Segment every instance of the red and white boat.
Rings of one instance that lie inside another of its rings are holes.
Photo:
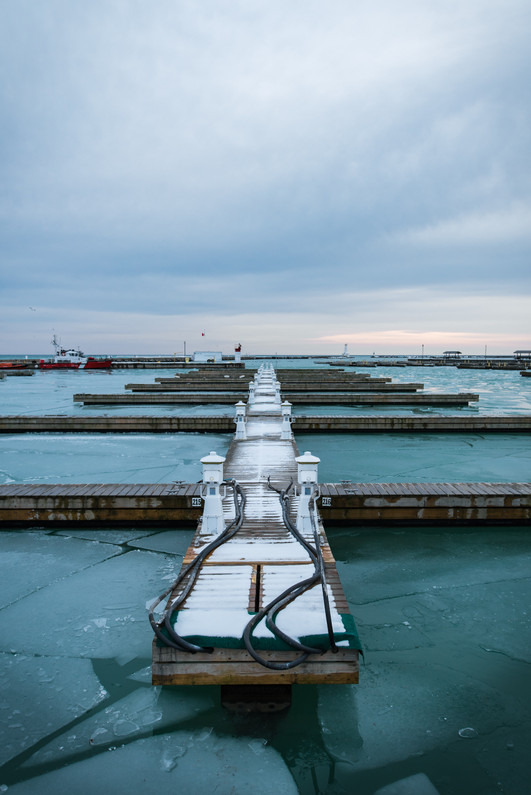
[[[38,367],[43,370],[61,370],[66,369],[70,370],[85,369],[83,370],[109,369],[112,365],[112,359],[108,358],[100,359],[85,356],[82,351],[73,349],[63,349],[55,334],[52,339],[52,344],[55,350],[55,355],[53,359],[46,361],[41,358]]]

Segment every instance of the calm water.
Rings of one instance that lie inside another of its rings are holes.
[[[150,684],[151,633],[144,606],[172,581],[194,529],[162,532],[155,528],[81,529],[72,526],[56,531],[7,529],[0,535],[0,663],[1,701],[0,786],[16,793],[110,792],[280,793],[371,795],[386,785],[416,775],[426,776],[442,795],[521,795],[529,793],[531,725],[531,537],[528,528],[383,529],[333,528],[328,532],[343,585],[366,651],[358,686],[294,687],[292,709],[278,716],[233,717],[220,707],[218,688],[153,688]],[[143,482],[194,481],[200,478],[199,458],[211,449],[225,452],[230,436],[190,434],[148,435],[33,434],[0,436],[0,482]],[[531,448],[527,435],[307,435],[296,437],[301,450],[310,449],[321,457],[320,478],[324,481],[529,480]],[[105,407],[84,408],[72,403],[73,392],[122,392],[125,382],[152,382],[164,370],[100,373],[44,373],[0,381],[1,414],[87,414],[212,413],[211,407],[139,407],[119,411]],[[529,413],[531,384],[516,373],[460,371],[449,368],[387,368],[394,380],[423,381],[429,390],[480,392],[480,404],[450,412]],[[311,363],[288,361],[282,366],[315,366]],[[216,411],[233,414],[230,406]]]

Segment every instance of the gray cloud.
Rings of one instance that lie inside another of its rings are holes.
[[[474,290],[505,295],[500,328],[514,315],[512,298],[528,289],[530,191],[528,162],[530,147],[529,59],[527,38],[531,9],[524,0],[423,3],[419,0],[321,3],[159,2],[154,6],[131,0],[78,4],[57,0],[41,4],[20,0],[0,8],[0,214],[4,304],[13,308],[5,352],[37,318],[15,320],[27,303],[61,315],[83,287],[85,309],[121,314],[120,324],[140,313],[152,318],[180,315],[218,317],[220,329],[228,329],[230,315],[243,317],[242,300],[265,340],[279,324],[275,313],[297,307],[297,324],[287,336],[286,347],[306,345],[304,313],[323,305],[341,329],[350,317],[342,295],[424,287],[423,302],[436,306],[441,291],[461,289],[474,304]],[[394,328],[404,328],[405,306],[393,302]],[[334,335],[323,317],[314,337]],[[477,322],[491,328],[478,300]],[[417,310],[429,331],[430,315]]]

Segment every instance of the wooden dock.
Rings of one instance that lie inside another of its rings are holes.
[[[289,369],[276,371],[277,380],[283,385],[297,383],[301,380],[316,382],[332,382],[339,383],[366,380],[376,383],[388,383],[393,380],[389,377],[374,377],[364,372],[360,373],[353,370],[349,372],[341,371],[333,371],[322,369]],[[197,383],[205,382],[232,381],[249,384],[257,371],[249,368],[242,371],[228,372],[191,371],[177,374],[171,377],[167,376],[155,377],[154,383],[170,384],[178,382]]]
[[[368,405],[465,406],[479,399],[479,395],[474,393],[448,394],[422,391],[423,383],[392,383],[391,379],[375,379],[355,373],[349,376],[329,370],[285,370],[279,378],[284,398],[294,405]],[[73,401],[85,405],[177,405],[228,404],[247,399],[250,380],[250,371],[222,374],[188,373],[170,378],[162,378],[151,384],[127,384],[125,388],[131,390],[129,394],[96,394],[78,393],[73,396]]]
[[[531,518],[531,483],[361,483],[345,481],[341,483],[321,483],[321,496],[317,502],[323,521],[346,526],[398,524],[425,525],[466,525],[527,524]],[[18,484],[0,485],[0,523],[4,526],[65,526],[73,523],[98,527],[129,525],[176,527],[193,525],[199,518],[202,510],[199,484],[170,483],[166,484]]]
[[[295,383],[291,382],[287,387],[283,387],[285,392],[305,392],[309,391],[321,393],[336,392],[417,392],[424,387],[422,383],[383,383],[363,379],[350,383],[333,384],[327,383],[316,384],[312,382],[302,380]],[[226,382],[221,380],[216,382],[210,381],[206,384],[195,384],[188,381],[183,383],[133,384],[126,384],[124,388],[134,393],[153,393],[157,394],[179,392],[232,392],[243,393],[241,382],[234,381]]]
[[[238,521],[236,533],[206,555],[190,592],[186,580],[177,582],[169,596],[165,622],[154,623],[152,682],[157,685],[291,685],[295,683],[357,683],[359,642],[324,531],[316,510],[300,527],[297,515],[300,498],[292,497],[289,514],[284,513],[278,491],[297,481],[297,447],[287,425],[283,423],[279,396],[270,369],[265,367],[247,407],[245,438],[236,436],[229,449],[223,471],[224,476],[236,482],[245,499],[240,516],[231,494],[223,499],[224,526]],[[182,564],[186,573],[219,535],[212,530],[217,518],[207,513],[207,500],[217,498],[205,496],[205,512]],[[205,477],[204,495],[215,494],[215,476]],[[291,589],[295,589],[292,597],[273,610],[273,602]],[[317,583],[318,555],[323,582]],[[296,521],[300,541],[289,526]],[[268,611],[272,611],[271,624],[264,621]],[[304,487],[308,495],[315,486]],[[184,601],[175,607],[184,591]],[[215,454],[204,461],[215,462]]]
[[[402,416],[374,415],[294,415],[293,428],[296,433],[445,433],[531,433],[531,417],[524,415],[489,416],[485,415],[444,415],[429,414]],[[234,433],[234,420],[231,415],[143,416],[88,416],[78,414],[74,415],[12,416],[0,416],[0,434],[43,433],[167,433],[185,432],[206,433]]]
[[[139,525],[189,526],[197,522],[201,512],[200,490],[198,484],[171,483],[167,484],[56,484],[52,485],[22,484],[0,485],[0,521],[3,525],[44,526],[48,525],[59,526],[69,524],[98,526]]]
[[[531,483],[366,483],[346,482],[321,484],[321,495],[318,505],[324,521],[331,524],[350,525],[453,525],[518,525],[531,523]]]
[[[437,393],[391,393],[375,392],[371,394],[363,393],[335,392],[329,394],[315,391],[303,393],[283,393],[284,399],[295,405],[395,405],[434,406],[465,406],[479,399],[479,395],[472,393],[445,394]],[[187,405],[232,404],[236,401],[247,399],[248,393],[242,390],[241,392],[225,392],[225,393],[193,391],[179,393],[145,394],[74,394],[73,401],[86,405]]]

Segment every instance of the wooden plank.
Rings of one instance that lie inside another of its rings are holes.
[[[253,660],[244,649],[217,649],[210,655],[199,653],[192,655],[163,647],[158,647],[154,640],[153,647],[152,682],[155,685],[173,685],[188,684],[193,685],[216,684],[303,684],[326,683],[357,683],[359,678],[358,652],[351,650],[338,650],[337,654],[330,652],[320,655],[313,655],[305,662],[293,669],[278,671],[266,668]],[[266,659],[279,662],[288,662],[298,655],[293,652],[270,652],[264,651],[259,653]]]
[[[315,416],[295,415],[293,425],[295,432],[314,433],[346,433],[415,432],[460,433],[477,432],[486,433],[515,432],[529,433],[531,429],[531,416],[517,415],[500,417],[478,416],[472,417],[431,415],[427,417],[408,416],[392,417],[380,415],[363,416],[349,415],[319,415]],[[225,415],[209,416],[204,415],[173,417],[155,416],[85,417],[73,415],[57,416],[0,416],[0,433],[93,433],[136,433],[140,432],[161,433],[186,432],[213,432],[232,433],[234,429],[234,418]]]

